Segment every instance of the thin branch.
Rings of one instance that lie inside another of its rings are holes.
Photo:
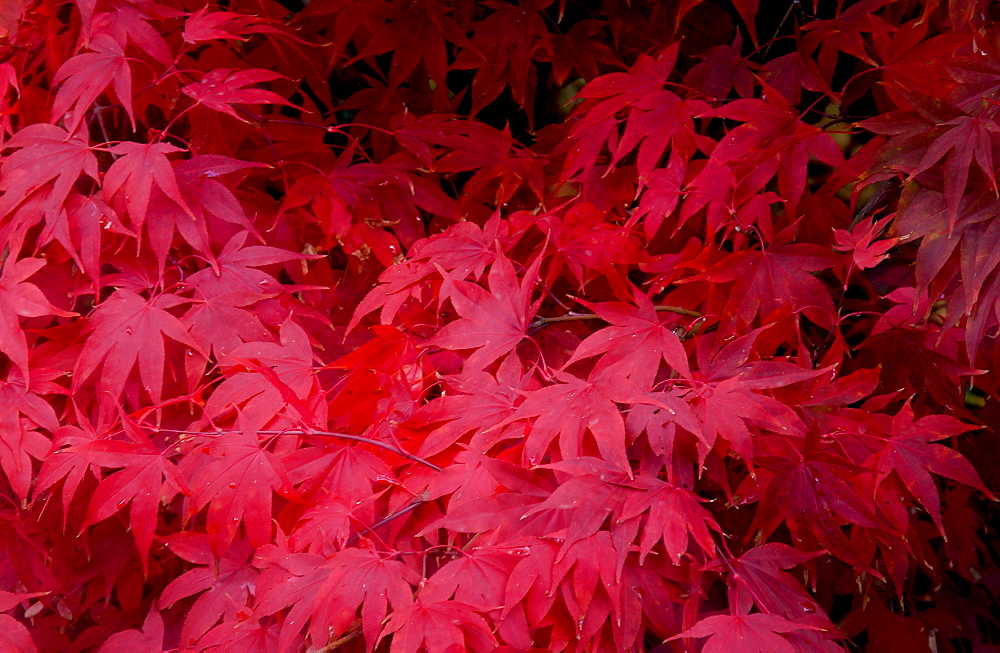
[[[542,316],[537,316],[530,325],[528,329],[538,329],[552,323],[589,320],[602,319],[599,315],[590,313],[579,313],[571,312],[565,315],[548,317]],[[654,307],[657,312],[669,312],[695,318],[705,317],[702,313],[681,307],[666,305],[658,305]]]
[[[335,437],[336,438],[368,444],[390,451],[404,458],[423,465],[435,471],[442,471],[440,467],[426,460],[390,444],[362,436],[327,431],[294,429],[280,430],[266,430],[256,431],[261,435],[277,435],[288,434]],[[223,432],[235,432],[235,430],[213,431],[198,431],[175,429],[160,429],[158,430],[189,435],[216,435]]]
[[[379,447],[392,452],[411,461],[416,462],[436,471],[441,471],[440,467],[426,460],[408,452],[394,445],[362,436],[326,431],[292,429],[281,431],[258,431],[258,433],[268,435],[278,435],[289,433],[303,435],[324,436],[359,442]]]
[[[377,529],[414,510],[424,503],[428,501],[426,492],[416,496],[407,504],[398,510],[388,515],[369,527],[360,530],[345,541],[345,546],[351,546],[362,535],[373,533]]]

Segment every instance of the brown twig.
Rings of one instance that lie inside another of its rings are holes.
[[[532,330],[537,330],[549,324],[553,323],[602,319],[599,315],[591,313],[577,313],[571,312],[565,315],[548,317],[544,316],[537,316],[528,327]],[[676,306],[662,305],[658,305],[654,307],[657,312],[669,312],[690,317],[697,318],[703,317],[702,313]]]
[[[393,445],[370,438],[348,434],[316,430],[289,429],[280,431],[256,431],[262,435],[276,435],[289,434],[334,437],[340,439],[369,444],[392,452],[402,457],[425,466],[436,471],[441,471],[440,467],[426,460]],[[194,431],[174,429],[159,429],[187,435],[214,435],[224,432],[231,432],[234,430],[224,431]]]

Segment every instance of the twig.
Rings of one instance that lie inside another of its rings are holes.
[[[363,528],[346,540],[345,546],[350,546],[362,535],[372,533],[377,529],[414,510],[421,505],[428,501],[426,492],[416,496],[406,505],[393,513],[388,515],[369,527]]]
[[[603,319],[599,315],[591,313],[577,313],[571,312],[565,315],[548,317],[542,316],[537,316],[529,326],[529,329],[539,329],[551,323]],[[653,308],[658,312],[669,312],[690,317],[698,318],[703,317],[702,313],[680,307],[667,305],[658,305]]]
[[[262,435],[278,435],[287,434],[321,436],[331,437],[368,444],[385,449],[411,461],[416,462],[436,471],[441,471],[440,467],[424,459],[409,453],[396,446],[370,438],[342,433],[314,430],[290,429],[279,431],[256,431]],[[196,431],[173,429],[158,429],[160,430],[189,435],[213,435],[224,432],[236,432],[232,431]]]

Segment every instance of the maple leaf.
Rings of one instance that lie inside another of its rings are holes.
[[[110,34],[124,48],[127,42],[132,42],[141,51],[148,54],[165,66],[169,66],[173,60],[173,55],[164,37],[149,22],[151,17],[136,7],[128,5],[122,5],[114,8],[114,12],[103,12],[94,15],[91,25],[91,30],[97,34]]]
[[[616,526],[613,530],[617,542],[632,542],[639,522],[626,523],[634,514],[627,518],[622,514],[623,502],[631,495],[623,487],[608,481],[628,482],[620,471],[607,479],[610,466],[599,461],[592,466],[604,474],[599,476],[586,469],[583,474],[576,475],[562,483],[542,502],[528,508],[520,518],[525,521],[533,516],[548,512],[542,526],[542,535],[549,536],[557,532],[564,533],[564,543],[556,559],[558,563],[574,543],[594,536],[608,517],[612,516]],[[577,459],[559,462],[548,466],[554,469],[569,471],[571,465],[591,466],[588,458],[582,457]],[[619,569],[623,561],[618,557]]]
[[[881,527],[875,515],[874,497],[874,473],[833,452],[821,450],[816,442],[819,438],[811,434],[806,436],[804,452],[784,438],[764,438],[762,450],[755,454],[760,490],[741,487],[735,492],[746,501],[758,500],[759,507],[754,520],[753,532],[760,532],[763,539],[768,539],[780,523],[784,520],[797,546],[809,548],[823,547],[842,560],[853,560],[856,564],[867,565],[852,549],[841,527],[846,523],[877,529]]]
[[[582,170],[584,178],[590,179],[600,151],[605,147],[612,152],[616,163],[638,146],[642,178],[648,177],[670,143],[687,157],[694,152],[693,115],[699,113],[701,105],[696,101],[685,101],[663,87],[675,64],[678,50],[675,45],[667,48],[655,59],[643,53],[627,73],[611,73],[590,81],[577,96],[589,101],[580,106],[581,118],[574,124],[570,135],[571,143],[575,143],[567,156],[562,175],[564,179],[570,179]],[[620,141],[616,115],[626,108],[630,109],[626,130]]]
[[[605,375],[585,380],[564,372],[555,372],[557,383],[531,392],[513,414],[497,426],[500,427],[517,420],[534,418],[524,446],[523,457],[526,463],[533,466],[545,456],[553,440],[558,436],[560,453],[564,459],[576,458],[584,454],[584,434],[590,432],[603,459],[623,471],[630,470],[626,450],[626,431],[618,403],[643,403],[645,398],[638,392]]]
[[[688,71],[684,79],[684,84],[699,89],[710,98],[727,99],[734,85],[739,96],[745,98],[753,95],[755,63],[742,56],[743,38],[741,33],[737,32],[732,44],[716,46],[701,55],[701,61]]]
[[[127,208],[132,222],[137,232],[141,231],[146,219],[147,211],[154,184],[190,216],[194,218],[191,209],[187,205],[178,186],[175,172],[165,154],[183,151],[182,149],[165,143],[156,143],[146,144],[131,142],[123,142],[109,148],[110,152],[120,156],[111,166],[105,176],[103,190],[106,199],[110,205],[123,205]]]
[[[509,547],[490,545],[473,547],[462,556],[446,564],[431,577],[420,591],[421,597],[433,601],[442,601],[454,598],[481,611],[494,611],[504,604],[504,587],[512,569],[517,564],[519,556],[515,550]]]
[[[889,256],[885,253],[899,242],[900,238],[889,238],[873,242],[882,232],[884,225],[875,224],[870,216],[861,221],[849,232],[845,230],[835,230],[836,243],[834,248],[842,252],[851,252],[855,264],[862,270],[874,267]]]
[[[36,653],[37,649],[35,645],[30,632],[21,621],[7,614],[0,614],[0,644],[4,649],[13,653]]]
[[[0,201],[0,216],[6,216],[32,194],[54,180],[53,186],[45,204],[53,210],[61,207],[81,174],[85,174],[95,181],[99,179],[97,159],[83,134],[68,132],[57,126],[42,123],[28,126],[20,130],[4,144],[4,148],[14,148],[18,150],[3,158],[0,168],[0,190],[5,191]]]
[[[227,621],[235,620],[237,611],[245,607],[259,574],[249,561],[254,549],[243,540],[236,540],[223,555],[217,558],[210,543],[210,536],[203,533],[184,531],[160,538],[170,551],[184,560],[199,566],[189,570],[173,579],[162,591],[157,601],[160,610],[166,610],[182,599],[196,594],[200,594],[187,612],[180,636],[182,641],[193,644],[221,618]]]
[[[711,569],[730,572],[728,579],[731,591],[738,596],[749,595],[758,608],[772,615],[780,615],[790,619],[798,619],[807,614],[821,616],[825,614],[820,606],[791,574],[782,571],[811,560],[824,552],[802,552],[781,543],[767,543],[750,549],[738,558],[727,560],[721,557],[707,566]]]
[[[226,186],[213,178],[251,168],[267,168],[267,164],[257,164],[215,155],[197,155],[187,160],[171,162],[182,197],[186,201],[189,211],[184,209],[159,186],[152,187],[147,213],[157,218],[146,222],[149,239],[162,269],[173,242],[175,229],[186,243],[204,255],[216,272],[218,262],[211,247],[213,236],[219,229],[220,223],[239,226],[251,234],[257,234],[235,196]]]
[[[599,77],[600,63],[619,69],[623,67],[617,56],[611,48],[595,39],[606,26],[606,21],[586,19],[574,23],[564,34],[551,34],[553,81],[560,86],[566,82],[571,71],[575,70],[584,80],[592,80]]]
[[[707,384],[691,394],[688,400],[696,400],[694,411],[700,422],[704,442],[711,445],[719,434],[730,443],[737,454],[749,463],[753,460],[753,448],[752,435],[747,425],[752,424],[765,427],[777,432],[800,434],[805,430],[800,418],[787,406],[771,397],[751,391],[751,386],[739,375],[715,383]],[[783,385],[795,381],[778,377],[774,381]]]
[[[669,641],[680,638],[698,638],[711,637],[702,648],[703,653],[795,653],[799,650],[780,634],[801,630],[810,630],[816,627],[790,621],[783,617],[771,614],[753,613],[754,614],[717,615],[704,618],[691,628],[667,639]]]
[[[58,69],[53,80],[54,85],[61,85],[53,103],[52,112],[53,122],[59,120],[72,108],[73,112],[67,124],[67,131],[74,134],[97,97],[111,84],[119,101],[128,115],[134,131],[135,121],[132,105],[131,70],[123,48],[114,38],[106,34],[97,34],[87,46],[92,52],[82,53],[70,58]]]
[[[69,518],[73,499],[85,477],[90,477],[91,465],[76,453],[76,448],[106,434],[99,434],[88,424],[84,422],[89,428],[85,429],[77,426],[61,426],[55,431],[49,455],[44,460],[36,481],[35,490],[36,498],[60,481],[64,479],[62,490],[63,525],[64,531]]]
[[[71,450],[90,464],[109,469],[121,469],[106,476],[92,493],[83,528],[103,520],[130,504],[130,523],[144,572],[148,573],[148,553],[155,533],[160,503],[167,504],[179,493],[189,494],[187,486],[177,469],[136,424],[123,414],[122,426],[130,441],[95,439]]]
[[[834,19],[810,21],[803,29],[807,32],[802,39],[802,48],[807,54],[811,54],[819,47],[818,63],[826,78],[830,78],[839,53],[849,54],[873,66],[879,65],[869,55],[863,34],[880,35],[885,41],[894,28],[875,12],[886,4],[886,0],[865,0],[842,10]]]
[[[45,264],[45,260],[38,258],[24,258],[19,260],[7,259],[0,270],[0,351],[7,355],[18,368],[25,379],[30,379],[28,363],[29,355],[28,346],[25,334],[19,323],[19,317],[37,317],[49,315],[65,317],[71,317],[77,314],[60,310],[49,302],[39,288],[26,280],[40,270]]]
[[[304,599],[293,610],[290,617],[300,614],[309,616],[309,636],[314,643],[328,642],[332,634],[336,636],[342,634],[353,621],[359,606],[366,649],[369,653],[374,649],[390,604],[394,612],[402,610],[413,603],[412,586],[418,584],[420,577],[415,571],[398,561],[384,558],[370,549],[350,548],[337,553],[322,566],[328,573],[322,584],[311,596]],[[299,623],[306,623],[301,619],[295,619]]]
[[[652,170],[644,180],[644,188],[638,206],[629,218],[625,226],[632,226],[645,217],[643,224],[645,236],[652,238],[668,216],[672,214],[677,207],[683,195],[682,190],[686,164],[680,156],[671,156],[666,167]]]
[[[269,25],[267,20],[255,15],[246,15],[237,12],[223,11],[210,11],[207,5],[188,16],[184,23],[183,40],[187,43],[192,45],[211,40],[233,40],[244,41],[252,34],[275,34],[288,36],[285,31],[273,25]]]
[[[125,288],[119,288],[95,309],[88,326],[89,334],[74,368],[73,391],[77,391],[100,367],[102,371],[96,385],[103,395],[99,401],[103,405],[113,404],[120,398],[132,369],[138,367],[140,382],[153,403],[161,402],[165,361],[165,336],[198,352],[203,356],[208,356],[191,337],[180,320],[166,310],[189,301],[172,294],[162,294],[146,299]]]
[[[239,104],[278,104],[291,107],[296,107],[273,91],[245,87],[284,78],[284,76],[264,69],[232,70],[219,68],[208,71],[200,81],[182,87],[181,92],[190,97],[198,104],[249,123],[249,117],[237,114],[232,105]]]
[[[801,243],[759,250],[745,250],[727,256],[699,277],[692,277],[685,280],[705,279],[716,283],[735,282],[731,295],[732,299],[726,308],[728,314],[738,316],[748,323],[757,315],[765,316],[785,304],[796,310],[803,310],[818,323],[829,324],[835,312],[830,293],[819,280],[809,273],[831,268],[835,258],[823,247]]]
[[[191,488],[190,504],[187,510],[188,517],[208,506],[207,529],[213,550],[217,552],[225,551],[233,540],[240,522],[244,525],[248,540],[255,547],[271,541],[273,493],[291,494],[291,483],[280,457],[264,448],[255,431],[246,427],[243,417],[237,421],[241,428],[223,432],[211,439],[198,455],[186,457],[181,464],[181,470],[189,479],[188,483]]]
[[[187,282],[196,288],[208,298],[212,298],[231,293],[250,293],[258,296],[282,292],[284,288],[273,276],[257,268],[289,261],[313,258],[318,257],[264,245],[243,246],[248,236],[248,231],[239,231],[232,236],[219,254],[215,268],[204,268],[189,276]]]
[[[915,167],[907,170],[910,180],[944,158],[944,196],[948,211],[949,228],[953,228],[958,216],[959,205],[966,190],[968,175],[974,160],[983,173],[995,194],[997,190],[993,159],[992,135],[1000,132],[1000,127],[994,121],[983,116],[967,116],[963,115],[937,125],[937,134]]]
[[[495,257],[495,241],[502,241],[500,214],[495,214],[484,227],[468,222],[459,222],[442,233],[433,235],[414,244],[409,253],[408,259],[385,269],[379,276],[379,284],[360,301],[347,328],[350,332],[359,324],[363,316],[381,307],[380,320],[381,324],[390,324],[406,299],[419,294],[420,284],[439,267],[450,272],[455,271],[454,277],[464,281],[470,274],[478,280]]]
[[[13,492],[22,498],[27,496],[31,486],[32,474],[32,458],[40,460],[46,458],[46,451],[50,445],[49,440],[36,429],[40,427],[54,433],[59,429],[59,420],[51,406],[40,396],[39,390],[49,390],[36,373],[31,384],[26,383],[16,368],[8,373],[7,379],[0,382],[0,401],[6,408],[0,416],[0,466]]]
[[[552,55],[549,31],[545,24],[542,13],[553,0],[531,0],[515,5],[499,0],[490,0],[489,5],[495,11],[477,24],[471,44],[460,52],[452,64],[453,68],[461,70],[477,69],[471,86],[472,102],[472,115],[477,114],[509,86],[513,99],[528,115],[529,123],[534,122],[532,101],[537,83],[537,73],[533,61],[549,61]]]
[[[466,371],[460,376],[449,379],[450,393],[424,405],[414,419],[415,423],[434,423],[443,421],[447,423],[431,432],[421,444],[418,454],[425,457],[434,455],[449,447],[469,432],[473,432],[472,440],[477,449],[488,450],[493,438],[502,439],[505,433],[489,433],[492,425],[503,421],[512,415],[530,381],[530,374],[521,375],[519,358],[510,353],[501,363],[495,377],[482,371]]]
[[[650,299],[637,289],[633,289],[637,307],[621,304],[593,304],[582,302],[611,326],[591,334],[580,344],[564,367],[568,367],[575,361],[599,354],[604,354],[595,368],[594,374],[606,371],[611,375],[621,375],[629,379],[639,388],[651,387],[658,370],[661,359],[683,377],[691,377],[687,355],[676,333],[661,322]],[[640,357],[635,352],[643,352]]]
[[[878,474],[876,487],[881,484],[892,470],[896,472],[906,487],[927,511],[943,536],[947,540],[941,513],[939,492],[929,471],[980,490],[988,497],[993,497],[970,462],[956,451],[943,445],[933,443],[945,438],[962,434],[976,428],[947,415],[931,415],[915,420],[911,401],[905,404],[893,418],[891,435],[884,439],[884,446],[875,457]]]
[[[222,363],[229,373],[205,404],[206,411],[215,418],[222,418],[234,408],[239,408],[246,425],[252,430],[258,430],[285,413],[297,421],[323,422],[325,403],[317,401],[315,376],[312,365],[313,355],[306,332],[290,318],[280,326],[279,342],[248,342],[234,348]]]
[[[439,102],[446,106],[447,89],[446,80],[448,69],[448,43],[463,47],[469,46],[463,29],[448,15],[448,8],[434,3],[421,3],[414,5],[391,3],[383,9],[388,22],[375,32],[358,54],[344,65],[349,65],[353,62],[388,52],[393,53],[388,76],[388,85],[391,90],[397,88],[410,77],[422,62],[427,76],[434,85],[432,91]],[[416,41],[412,38],[414,34],[421,34],[422,38]]]
[[[624,284],[617,283],[616,266],[636,264],[643,260],[643,252],[634,236],[624,232],[618,225],[609,223],[609,214],[588,203],[579,203],[560,217],[548,214],[536,222],[553,245],[554,253],[544,277],[545,284],[553,285],[565,266],[572,272],[582,292],[587,282],[594,278],[603,278],[622,289],[617,294],[625,297],[630,292]]]
[[[110,636],[101,646],[97,653],[116,653],[120,652],[139,653],[160,653],[163,649],[163,640],[165,629],[163,619],[159,612],[153,607],[147,615],[140,630],[132,629],[118,632]]]
[[[477,613],[475,607],[460,601],[428,601],[419,596],[413,603],[392,613],[379,639],[392,635],[390,653],[416,653],[421,650],[437,651],[456,650],[486,650],[497,645],[497,641],[485,619]]]
[[[234,292],[207,298],[201,301],[196,299],[192,301],[192,306],[181,319],[191,338],[201,347],[201,351],[214,354],[216,360],[220,360],[245,342],[266,341],[271,335],[254,313],[246,308],[260,300],[260,295],[243,292]]]
[[[538,304],[530,301],[540,262],[540,257],[533,262],[518,285],[515,270],[509,259],[498,253],[488,273],[489,291],[472,283],[456,280],[443,270],[440,271],[446,282],[441,296],[449,298],[461,318],[446,325],[425,344],[454,350],[477,349],[465,361],[465,369],[473,370],[482,369],[513,349],[527,336],[527,330]]]
[[[641,564],[657,542],[662,540],[668,554],[675,564],[680,564],[681,557],[687,553],[689,537],[693,538],[704,553],[714,553],[715,545],[710,531],[722,532],[708,511],[700,505],[698,498],[689,491],[655,479],[642,482],[644,492],[627,495],[621,510],[620,520],[624,521],[645,513],[649,513],[642,531],[639,551]]]

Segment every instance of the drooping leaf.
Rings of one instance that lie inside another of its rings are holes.
[[[56,73],[52,83],[60,86],[52,107],[53,122],[60,120],[72,109],[72,114],[66,124],[70,133],[75,133],[97,98],[109,86],[113,87],[119,103],[123,106],[134,128],[136,123],[132,108],[131,70],[122,45],[109,35],[99,34],[87,46],[92,51],[76,55],[65,62]]]
[[[295,106],[276,93],[265,89],[248,87],[282,78],[282,75],[264,69],[237,70],[222,69],[214,69],[205,74],[200,81],[184,86],[181,91],[193,99],[198,104],[233,117],[239,120],[248,121],[248,115],[239,115],[232,106],[238,104],[252,105],[269,104],[280,104],[286,106]]]

